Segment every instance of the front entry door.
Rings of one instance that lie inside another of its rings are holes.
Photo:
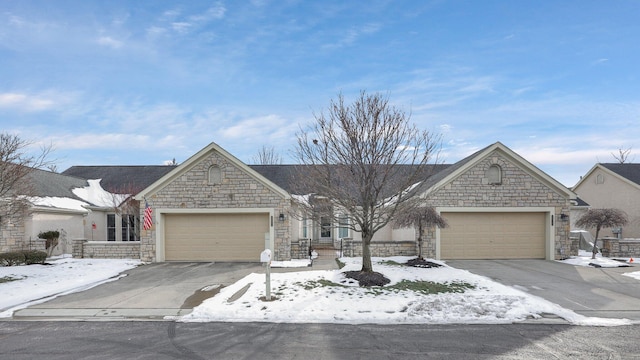
[[[330,217],[326,217],[322,216],[320,220],[320,242],[323,243],[332,243],[332,226],[331,219]]]

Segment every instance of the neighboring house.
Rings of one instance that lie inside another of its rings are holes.
[[[155,181],[175,168],[175,166],[72,166],[61,174],[90,180],[98,178],[101,187],[111,194],[114,201],[107,201],[106,206],[87,206],[89,210],[95,213],[90,222],[85,223],[85,238],[91,241],[139,241],[140,227],[140,203],[129,197],[138,193]]]
[[[608,236],[626,238],[640,238],[640,163],[598,163],[591,168],[572,189],[580,198],[585,200],[592,208],[617,208],[627,213],[629,221],[627,225],[619,229],[609,229],[605,232],[601,232],[600,238]]]
[[[131,210],[91,206],[92,221],[85,226],[85,242],[78,256],[115,257],[139,257],[144,261],[244,261],[257,262],[263,249],[272,248],[274,261],[306,257],[310,246],[331,246],[342,249],[347,256],[361,255],[361,235],[316,214],[305,215],[298,212],[297,200],[313,198],[313,189],[299,189],[296,185],[297,165],[247,165],[213,142],[178,166],[78,166],[69,169],[63,173],[90,179],[102,179],[100,183],[113,193],[134,194]],[[575,194],[504,145],[497,142],[451,165],[431,165],[425,172],[422,197],[426,205],[434,206],[448,221],[449,227],[442,229],[427,229],[423,255],[438,259],[485,259],[528,258],[555,259],[577,254],[577,243],[569,238],[570,223],[569,214],[577,204]],[[390,225],[376,233],[371,246],[373,256],[416,255],[416,229],[395,229]],[[141,227],[146,203],[152,210],[152,225],[148,230]],[[133,217],[133,238],[125,237],[129,214]],[[342,218],[341,222],[348,221],[348,214],[339,214]]]
[[[72,240],[86,238],[86,224],[97,221],[103,217],[90,210],[104,208],[117,199],[114,195],[106,192],[100,187],[99,181],[83,179],[34,168],[27,176],[25,181],[29,183],[30,192],[26,198],[28,206],[21,211],[13,211],[0,217],[0,252],[36,249],[45,249],[44,240],[38,239],[38,233],[55,229],[60,232],[59,244],[53,251],[53,255],[66,254],[72,254]]]

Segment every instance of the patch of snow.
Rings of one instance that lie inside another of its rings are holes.
[[[396,324],[453,323],[512,323],[540,317],[544,314],[555,314],[574,324],[606,326],[625,325],[631,322],[624,319],[588,318],[520,290],[494,282],[488,278],[450,267],[438,261],[443,267],[428,269],[394,265],[389,262],[405,263],[410,257],[393,257],[389,258],[372,258],[375,270],[382,273],[391,280],[390,286],[403,280],[430,281],[441,283],[468,283],[475,287],[462,293],[423,294],[407,290],[392,290],[381,288],[361,288],[357,282],[344,277],[343,271],[359,270],[361,264],[358,258],[340,258],[346,265],[343,269],[332,271],[307,271],[271,274],[271,291],[274,301],[266,302],[260,300],[265,294],[265,274],[254,273],[223,289],[215,296],[206,300],[191,313],[180,318],[184,322],[199,322],[218,321],[241,322],[334,323],[354,324],[365,323]],[[246,286],[247,292],[237,300],[229,302],[231,297]],[[322,286],[328,281],[340,285]]]
[[[115,204],[119,205],[131,195],[124,194],[113,194],[103,189],[100,183],[101,179],[95,179],[91,180],[88,180],[89,185],[85,187],[72,189],[73,193],[80,198],[96,206],[109,207],[114,207]]]
[[[640,271],[636,271],[636,272],[625,273],[622,275],[626,276],[631,277],[637,280],[640,280]]]
[[[559,261],[568,264],[578,266],[605,267],[623,267],[628,265],[630,258],[624,258],[615,260],[611,258],[603,257],[600,253],[596,254],[596,258],[592,260],[592,253],[584,250],[579,250],[579,256],[575,257],[571,257],[568,259]]]
[[[75,199],[63,197],[28,197],[28,199],[33,205],[37,206],[52,207],[56,208],[82,211],[86,212],[87,210],[84,206],[90,205],[88,203]]]
[[[271,261],[271,267],[274,268],[294,268],[307,267],[311,265],[311,261],[308,259],[291,259],[293,260],[285,261]]]
[[[77,259],[60,257],[47,260],[50,265],[37,265],[0,267],[0,278],[18,278],[18,280],[0,283],[0,317],[11,317],[13,312],[32,304],[48,300],[53,297],[74,292],[82,291],[114,278],[124,271],[142,264],[140,260],[122,259]]]

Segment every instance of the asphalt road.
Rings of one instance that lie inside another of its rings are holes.
[[[525,324],[503,325],[393,325],[274,324],[270,323],[191,323],[159,322],[41,322],[8,321],[0,323],[0,359],[7,359],[200,359],[444,359],[640,359],[640,326],[612,327],[581,327],[564,325]]]

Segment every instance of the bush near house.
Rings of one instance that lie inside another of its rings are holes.
[[[44,264],[47,258],[47,253],[43,251],[35,250],[31,250],[27,251],[24,251],[23,253],[25,257],[25,263],[26,265],[37,264]]]
[[[43,251],[33,250],[28,251],[17,251],[4,253],[0,253],[0,266],[14,266],[23,265],[40,264],[44,264],[47,257],[47,253]]]

